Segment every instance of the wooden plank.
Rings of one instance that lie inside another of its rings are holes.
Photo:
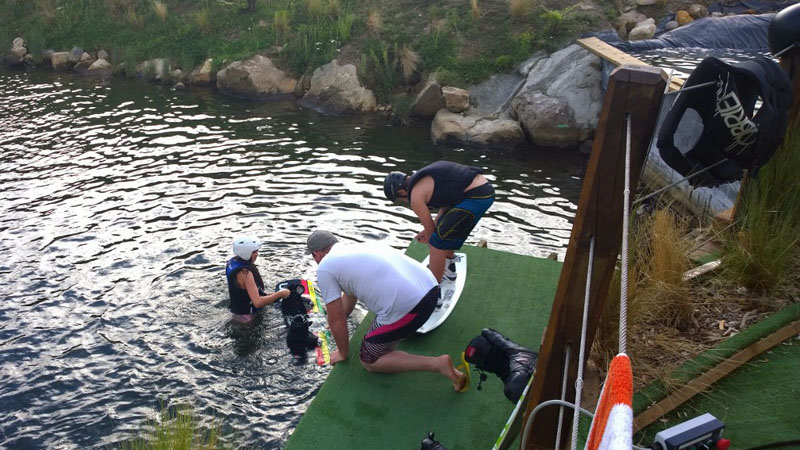
[[[683,387],[649,408],[634,419],[634,433],[639,431],[667,413],[673,410],[697,394],[703,391],[719,380],[747,362],[754,357],[792,337],[800,332],[800,321],[795,321],[749,346],[716,366],[701,376],[689,382]]]
[[[625,64],[642,65],[649,66],[648,64],[631,55],[624,52],[614,47],[595,37],[578,39],[577,43],[589,51],[618,66]],[[682,86],[685,80],[676,77],[670,78],[669,91],[679,90]]]
[[[623,64],[642,65],[648,66],[648,64],[631,55],[624,52],[595,37],[578,39],[577,43],[586,49],[602,58],[607,60],[618,66]]]
[[[631,188],[635,191],[656,122],[666,82],[665,73],[655,67],[638,65],[624,65],[615,69],[610,76],[589,162],[584,179],[570,240],[542,345],[533,382],[531,399],[527,406],[524,423],[534,407],[544,401],[560,398],[563,378],[567,377],[567,399],[571,401],[575,395],[574,386],[577,372],[586,281],[589,264],[588,257],[591,238],[595,238],[595,258],[593,262],[586,341],[590,347],[593,340],[620,250],[625,165],[626,129],[627,115],[631,116]],[[532,433],[522,447],[526,449],[553,449],[558,422],[558,408],[550,408],[537,414]],[[566,356],[564,350],[568,345],[572,348],[568,374],[562,373]],[[570,416],[562,425],[562,435],[569,435],[571,420]]]
[[[715,270],[721,266],[721,260],[715,260],[689,270],[685,272],[682,276],[682,281],[688,281],[699,276]]]

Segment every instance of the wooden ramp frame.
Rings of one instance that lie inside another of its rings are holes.
[[[591,346],[603,308],[618,257],[621,243],[627,116],[631,117],[631,151],[630,184],[632,192],[638,184],[666,85],[666,73],[650,65],[625,65],[616,68],[611,74],[588,167],[586,172],[567,252],[542,345],[524,421],[536,405],[548,400],[560,399],[563,378],[567,377],[567,401],[574,401],[581,333],[590,241],[594,236],[595,246],[589,303],[589,312],[586,342]],[[528,442],[521,443],[524,449],[553,449],[558,422],[558,408],[546,408],[537,414]],[[563,373],[566,346],[572,347],[568,374]],[[568,436],[571,428],[571,413],[562,423],[562,436]],[[562,445],[566,445],[569,439],[562,439]]]

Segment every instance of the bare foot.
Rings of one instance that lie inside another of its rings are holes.
[[[442,355],[437,358],[440,368],[439,372],[443,375],[450,379],[453,383],[454,390],[457,392],[461,392],[465,387],[467,382],[467,378],[465,374],[455,368],[449,355]]]

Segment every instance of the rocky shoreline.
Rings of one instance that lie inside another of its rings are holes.
[[[486,81],[467,90],[440,84],[433,74],[417,85],[407,115],[416,120],[431,122],[431,139],[437,143],[496,148],[511,148],[529,145],[540,147],[589,151],[598,121],[603,95],[603,62],[599,57],[577,45],[573,44],[551,54],[537,54],[520,64],[513,73],[496,75]],[[363,85],[353,64],[341,63],[335,59],[298,79],[278,68],[268,56],[258,54],[246,60],[230,62],[215,73],[213,59],[208,59],[187,73],[185,68],[172,67],[168,59],[151,59],[128,69],[125,62],[112,66],[108,53],[102,49],[91,54],[78,46],[68,51],[44,51],[40,66],[61,72],[72,71],[88,77],[106,78],[123,74],[170,86],[178,91],[188,86],[214,88],[224,95],[253,100],[294,99],[302,106],[328,115],[371,114],[377,113],[391,118],[395,113],[390,107],[378,104],[375,94]],[[656,32],[655,21],[632,8],[617,19],[616,34],[630,41],[652,38]],[[34,55],[28,53],[24,40],[19,37],[13,40],[10,50],[3,58],[5,65],[13,67],[36,67]],[[693,5],[688,10],[676,12],[676,24],[667,23],[667,29],[698,19],[710,20],[708,9],[701,5]],[[651,0],[638,0],[638,5],[647,6]]]

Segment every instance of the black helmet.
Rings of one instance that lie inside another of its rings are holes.
[[[771,53],[774,55],[784,50],[794,44],[800,46],[800,3],[798,3],[783,9],[774,16],[769,25],[768,32],[768,39]]]
[[[398,190],[404,187],[405,181],[407,176],[404,172],[394,171],[389,173],[386,177],[384,181],[384,191],[385,195],[390,201],[394,201],[396,199]]]

